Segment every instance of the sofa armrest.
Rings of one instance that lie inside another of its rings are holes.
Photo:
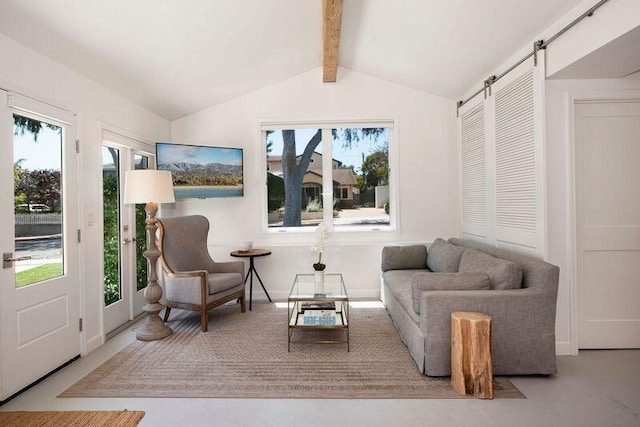
[[[207,280],[208,272],[203,270],[189,272],[171,273],[163,271],[164,275],[165,293],[165,300],[170,301],[200,305],[206,300],[207,290]]]
[[[424,245],[412,245],[408,246],[385,246],[382,251],[382,258],[381,267],[382,271],[409,269],[419,269],[426,268],[427,252],[427,247]]]
[[[539,291],[526,289],[510,290],[478,290],[456,291],[433,291],[423,292],[421,296],[421,314],[420,318],[421,326],[428,333],[450,337],[450,314],[454,311],[468,311],[484,313],[492,317],[495,321],[498,330],[517,325],[519,329],[528,328],[539,330],[546,327],[553,330],[555,323],[555,303]]]
[[[524,289],[506,290],[432,291],[422,293],[421,304],[420,325],[425,334],[427,360],[446,367],[450,362],[451,313],[455,311],[470,311],[484,313],[492,317],[492,350],[494,354],[494,371],[517,373],[513,366],[522,367],[525,373],[528,366],[537,364],[539,360],[550,361],[542,373],[555,373],[555,299],[538,290]],[[436,375],[445,375],[448,373],[439,373]],[[425,368],[430,372],[430,367]]]

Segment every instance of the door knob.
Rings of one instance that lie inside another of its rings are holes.
[[[30,256],[25,256],[21,257],[13,258],[13,253],[3,253],[3,268],[10,268],[13,266],[13,262],[31,259],[33,258]]]
[[[123,245],[126,245],[133,242],[137,241],[138,240],[134,237],[135,238],[124,238],[122,242]]]

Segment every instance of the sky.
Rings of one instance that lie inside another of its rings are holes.
[[[160,143],[156,145],[158,164],[165,163],[176,163],[181,162],[198,164],[219,163],[227,165],[242,165],[242,149],[232,148],[201,146],[196,146],[176,144],[168,144]]]
[[[363,139],[349,147],[345,148],[343,139],[338,139],[334,140],[332,146],[332,157],[347,166],[351,165],[355,166],[355,171],[359,173],[363,159],[363,152],[365,157],[375,151],[376,147],[385,139],[381,137],[378,142],[368,139]],[[302,154],[307,143],[317,131],[317,129],[295,129],[296,139],[296,154]],[[281,155],[283,146],[282,135],[281,131],[276,131],[269,135],[269,140],[274,142],[270,155]],[[319,144],[315,151],[322,153],[322,144]],[[388,129],[386,135],[388,142]]]
[[[14,161],[21,159],[26,159],[22,164],[23,168],[32,170],[37,169],[49,169],[60,170],[61,136],[56,132],[46,127],[39,133],[38,142],[34,142],[32,134],[27,132],[22,136],[14,136]],[[242,164],[242,150],[222,147],[203,147],[174,144],[161,144],[157,146],[160,159],[168,159],[172,162],[188,162],[201,164],[215,162],[226,164]],[[359,172],[362,163],[363,152],[365,157],[374,151],[377,143],[370,140],[363,140],[353,144],[351,148],[343,148],[343,140],[335,140],[332,147],[334,158],[346,165],[353,165]],[[303,129],[296,130],[297,154],[301,154],[308,141],[315,133],[317,129]],[[270,139],[274,142],[271,154],[276,155],[282,155],[282,133],[277,131],[270,135]],[[318,145],[316,151],[322,154],[322,145]]]
[[[26,159],[21,164],[22,168],[32,170],[46,169],[61,170],[61,134],[44,126],[38,136],[38,141],[35,142],[31,133],[27,131],[21,137],[20,135],[14,136],[14,163],[21,159]]]

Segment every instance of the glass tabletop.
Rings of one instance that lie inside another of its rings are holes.
[[[321,299],[332,300],[348,300],[343,278],[341,273],[325,273],[324,278],[324,294],[319,295],[315,293],[315,289],[314,274],[297,274],[294,280],[289,296],[289,301],[323,300]]]

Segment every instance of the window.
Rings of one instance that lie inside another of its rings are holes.
[[[15,258],[45,260],[34,265],[23,261],[16,262],[15,286],[20,287],[46,281],[66,274],[64,253],[63,224],[64,215],[63,190],[64,176],[68,173],[63,167],[64,152],[63,148],[64,142],[63,127],[49,122],[13,113],[13,161],[15,228]]]
[[[393,215],[397,215],[390,203],[390,198],[393,181],[390,177],[389,150],[392,122],[382,122],[370,127],[358,126],[334,126],[327,124],[316,126],[263,125],[263,134],[266,151],[266,171],[267,227],[272,230],[283,231],[315,226],[323,222],[337,230],[359,230],[391,228]]]
[[[343,187],[339,187],[341,188],[335,188],[334,195],[334,199],[349,200],[350,200],[349,192],[349,188]]]

